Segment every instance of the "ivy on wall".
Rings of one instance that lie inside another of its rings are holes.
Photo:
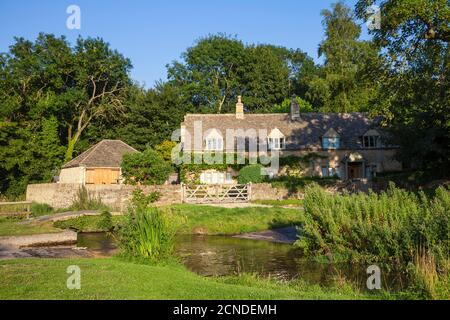
[[[221,164],[211,164],[204,162],[205,158],[200,158],[202,154],[195,154],[193,157],[198,157],[198,162],[203,161],[202,163],[183,164],[179,166],[180,180],[183,183],[187,183],[200,184],[200,176],[203,171],[213,170],[221,172],[225,172],[231,169],[235,171],[239,171],[244,167],[250,165],[250,160],[247,155],[243,164],[237,164],[237,154],[232,154],[212,153],[207,155],[211,159],[223,159]],[[310,153],[304,156],[297,156],[293,155],[280,158],[280,167],[282,167],[285,174],[297,177],[302,176],[306,168],[310,165],[312,161],[319,159],[326,159],[326,156],[322,156],[316,153]],[[257,158],[257,163],[269,163],[264,155]],[[233,164],[223,164],[229,156],[233,155]]]

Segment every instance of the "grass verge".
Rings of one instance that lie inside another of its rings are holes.
[[[227,208],[209,206],[187,205],[176,205],[169,207],[173,209],[172,219],[185,219],[178,233],[185,234],[199,233],[211,235],[230,235],[260,231],[294,225],[298,225],[301,221],[302,214],[299,210],[288,209],[273,207],[274,208],[257,207],[235,208],[231,209]]]
[[[184,300],[195,299],[205,300],[212,299],[244,299],[259,300],[266,299],[270,300],[279,299],[354,299],[387,298],[383,296],[364,294],[346,290],[339,292],[334,289],[327,290],[316,286],[306,286],[293,283],[289,285],[277,283],[247,275],[236,277],[214,278],[205,278],[197,275],[176,264],[158,265],[154,266],[130,263],[116,258],[106,259],[29,259],[0,261],[0,275],[2,282],[0,289],[0,299],[149,299],[180,299]],[[81,268],[81,290],[70,290],[65,286],[68,276],[66,272],[67,266],[76,265]]]
[[[29,235],[60,232],[63,230],[54,227],[52,222],[38,223],[28,223],[22,220],[13,218],[0,218],[0,236],[8,236]]]

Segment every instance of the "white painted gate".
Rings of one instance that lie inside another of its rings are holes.
[[[183,203],[211,204],[218,203],[243,203],[251,201],[251,185],[228,185],[224,184],[212,185],[188,185],[182,184]]]

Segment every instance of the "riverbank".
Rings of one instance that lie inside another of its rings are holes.
[[[235,235],[245,233],[256,232],[298,225],[301,221],[301,211],[296,209],[289,209],[277,207],[257,206],[251,206],[243,208],[227,208],[211,206],[181,205],[175,205],[162,208],[167,211],[172,223],[179,225],[178,233],[185,234],[228,235]],[[81,232],[91,232],[106,231],[97,228],[101,219],[99,211],[95,216],[92,211],[76,213],[62,213],[27,221],[16,219],[0,218],[0,236],[9,236],[30,235],[44,233],[56,233],[66,229],[71,229]],[[112,218],[113,227],[121,223],[123,216],[115,214]]]
[[[260,279],[247,275],[234,277],[212,278],[207,278],[199,276],[174,263],[165,265],[154,266],[131,263],[115,258],[105,259],[29,259],[0,261],[0,272],[2,279],[2,285],[0,289],[0,300],[13,299],[151,299],[180,299],[184,300],[195,299],[238,299],[249,300],[300,299],[304,300],[317,299],[378,299],[393,298],[382,294],[373,295],[355,292],[348,286],[331,289],[325,289],[318,286],[310,286],[300,282],[280,283],[265,279]],[[79,266],[81,271],[81,290],[69,290],[66,286],[66,282],[69,275],[66,273],[67,267],[72,265]]]

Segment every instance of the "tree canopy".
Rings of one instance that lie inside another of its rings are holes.
[[[180,59],[167,65],[167,81],[158,82],[152,89],[144,89],[130,78],[131,62],[102,39],[79,38],[73,46],[63,37],[42,33],[33,41],[16,38],[9,51],[0,54],[0,195],[12,198],[21,197],[28,183],[51,181],[63,163],[102,139],[120,139],[141,151],[154,148],[171,138],[172,132],[179,127],[186,113],[233,113],[238,95],[242,95],[247,113],[269,113],[288,112],[292,95],[296,95],[302,112],[365,112],[383,116],[385,126],[391,130],[391,143],[400,146],[399,159],[409,166],[436,172],[442,176],[450,175],[450,86],[449,82],[450,62],[450,6],[448,0],[359,0],[354,11],[340,1],[321,13],[325,36],[317,49],[324,62],[319,64],[301,50],[266,44],[246,44],[237,38],[221,34],[209,35],[198,40],[182,54]],[[371,31],[372,40],[361,40],[361,21],[367,20],[369,9],[375,3],[381,10],[381,28]],[[163,143],[160,147],[167,150],[167,145]]]

